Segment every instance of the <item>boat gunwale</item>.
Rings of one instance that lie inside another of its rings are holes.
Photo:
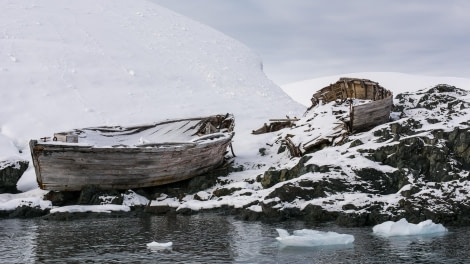
[[[102,146],[96,146],[77,143],[67,143],[63,142],[59,143],[54,142],[41,142],[37,140],[32,140],[29,142],[33,142],[34,146],[39,146],[47,150],[51,151],[55,149],[68,150],[80,150],[78,149],[87,150],[113,150],[120,151],[133,150],[145,152],[152,152],[156,150],[168,151],[172,149],[179,150],[191,148],[203,147],[208,145],[217,144],[224,141],[230,141],[234,136],[236,132],[228,132],[224,133],[218,133],[219,137],[212,139],[201,139],[199,138],[193,141],[187,142],[172,142],[150,143],[135,145],[124,145]]]

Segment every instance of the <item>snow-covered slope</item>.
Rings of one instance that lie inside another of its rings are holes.
[[[169,118],[199,116],[210,114],[231,112],[235,115],[237,136],[253,128],[270,117],[283,116],[291,111],[302,111],[302,107],[291,99],[263,73],[260,58],[244,45],[206,26],[147,1],[101,0],[68,1],[50,0],[39,1],[31,0],[20,1],[8,0],[2,2],[0,47],[0,160],[19,155],[18,150],[23,151],[22,156],[29,158],[27,143],[30,138],[49,136],[54,132],[95,125],[128,125],[152,122]]]
[[[470,89],[470,78],[465,78],[430,76],[413,75],[393,72],[359,72],[357,73],[347,73],[339,75],[328,76],[324,77],[301,81],[289,84],[283,85],[282,88],[285,92],[295,100],[306,106],[310,106],[311,104],[310,98],[314,92],[335,82],[342,77],[348,77],[369,79],[378,82],[382,86],[396,94],[405,92],[416,91],[420,89],[429,88],[439,84],[446,84],[455,86],[464,89]]]

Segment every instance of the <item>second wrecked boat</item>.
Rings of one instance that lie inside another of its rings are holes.
[[[311,99],[312,104],[301,119],[293,118],[289,118],[263,125],[260,129],[254,130],[252,134],[258,134],[276,131],[283,128],[287,128],[281,135],[280,140],[285,143],[293,156],[301,156],[307,153],[315,151],[326,146],[339,144],[346,138],[348,134],[362,132],[389,121],[393,102],[393,96],[391,92],[381,86],[377,83],[367,79],[349,78],[340,78],[337,82],[323,88],[314,93]]]
[[[393,93],[384,88],[377,83],[367,79],[349,78],[340,78],[337,82],[321,89],[312,95],[312,105],[309,110],[319,104],[320,101],[327,103],[338,100],[342,102],[353,99],[364,100],[368,100],[357,104],[350,103],[349,120],[346,120],[346,124],[350,132],[361,132],[381,124],[388,122],[393,102]]]

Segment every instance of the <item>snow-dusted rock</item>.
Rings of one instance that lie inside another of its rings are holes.
[[[12,159],[10,160],[0,161],[0,193],[8,192],[13,193],[17,192],[17,184],[19,180],[28,167],[29,163],[27,160],[16,160]]]

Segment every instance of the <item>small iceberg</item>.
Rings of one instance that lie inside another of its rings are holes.
[[[444,233],[448,231],[442,224],[436,224],[429,220],[424,221],[417,224],[408,223],[406,219],[404,218],[396,222],[388,221],[373,227],[373,233],[386,237],[397,236],[425,235],[432,234]]]
[[[148,248],[155,250],[168,249],[170,249],[172,247],[173,243],[171,242],[161,243],[153,241],[153,242],[146,244]]]
[[[354,241],[354,236],[347,234],[341,234],[333,232],[325,232],[308,229],[295,230],[291,236],[286,230],[282,229],[276,229],[279,235],[276,239],[284,246],[307,247],[323,246],[340,245],[352,244]]]

